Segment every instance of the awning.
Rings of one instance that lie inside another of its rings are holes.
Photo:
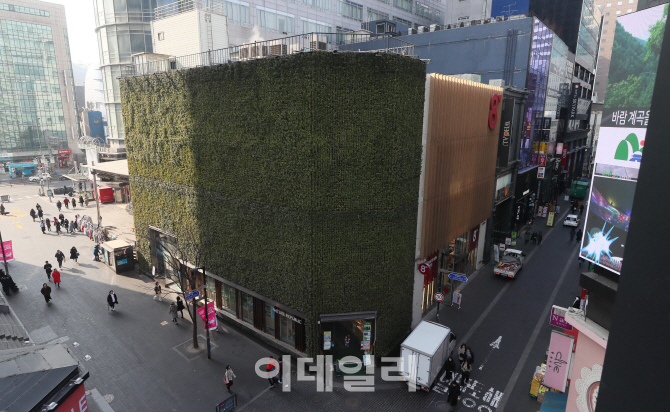
[[[92,166],[85,166],[92,169],[102,173],[112,174],[122,176],[129,177],[128,164],[127,158],[123,160],[114,161],[98,163],[98,165]]]
[[[378,315],[378,311],[367,311],[363,312],[355,312],[336,314],[325,314],[319,315],[320,322],[334,322],[355,320],[366,319],[375,319]]]
[[[64,177],[68,179],[72,180],[76,182],[86,181],[88,180],[88,176],[84,174],[78,173],[80,174],[69,174],[61,175]]]

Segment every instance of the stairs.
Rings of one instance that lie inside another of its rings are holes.
[[[23,328],[17,324],[17,323],[10,313],[0,312],[0,350],[7,349],[20,348],[24,346],[24,342],[30,343],[27,334]]]

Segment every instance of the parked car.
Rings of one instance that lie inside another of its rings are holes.
[[[567,226],[578,227],[580,223],[580,218],[576,215],[575,215],[569,214],[571,215],[567,215],[563,222],[564,226]]]
[[[524,259],[526,255],[522,251],[514,249],[508,249],[504,251],[501,261],[495,266],[494,271],[494,275],[500,275],[506,277],[515,278],[515,277],[523,266]]]
[[[45,173],[40,176],[41,175],[36,175],[30,176],[28,180],[31,182],[38,182],[42,179],[46,179],[51,178],[50,174],[46,173]]]

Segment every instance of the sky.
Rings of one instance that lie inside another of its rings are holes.
[[[617,20],[624,28],[628,32],[637,38],[645,41],[650,37],[649,29],[654,23],[663,18],[663,10],[666,5],[661,5],[636,13],[620,17]]]
[[[95,24],[93,0],[48,0],[48,2],[60,4],[65,6],[67,24],[72,58],[73,64],[88,66],[92,64],[98,64],[99,58],[98,52],[97,37],[95,31]]]

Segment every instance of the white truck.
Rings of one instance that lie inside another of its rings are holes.
[[[402,369],[400,376],[407,384],[426,391],[430,391],[446,360],[453,350],[456,344],[456,337],[447,326],[427,321],[421,321],[418,326],[414,329],[401,345]]]

